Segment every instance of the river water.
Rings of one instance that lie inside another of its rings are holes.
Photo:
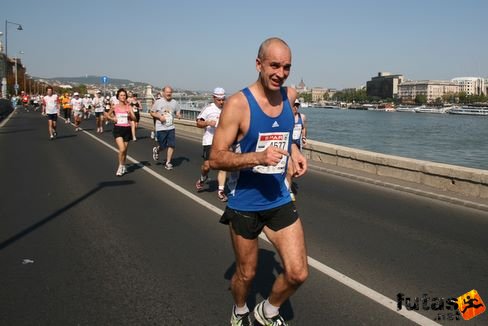
[[[323,142],[392,155],[488,170],[488,116],[465,116],[441,114],[349,110],[341,110],[317,108],[302,108],[301,112],[307,116],[308,124],[308,138]]]

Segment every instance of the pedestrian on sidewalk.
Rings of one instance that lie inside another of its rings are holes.
[[[114,138],[119,150],[118,155],[118,168],[116,172],[116,176],[121,176],[127,173],[126,162],[129,141],[131,138],[131,128],[130,121],[135,120],[135,116],[131,106],[127,103],[127,93],[125,89],[121,88],[116,92],[117,104],[111,107],[108,113],[106,113],[106,119],[110,120],[114,122],[113,133]]]
[[[210,170],[209,161],[210,153],[214,135],[225,100],[225,90],[219,86],[213,90],[213,103],[212,103],[204,108],[197,117],[196,123],[197,127],[206,129],[205,130],[202,140],[203,152],[202,156],[204,161],[201,167],[201,174],[196,183],[197,192],[203,190],[204,184],[208,178],[208,174]],[[217,195],[219,200],[224,202],[228,199],[224,191],[226,176],[226,171],[219,170],[217,178],[218,182],[218,190]]]
[[[232,171],[228,184],[229,188],[228,203],[220,222],[230,225],[230,233],[236,261],[236,270],[231,280],[231,290],[234,301],[231,317],[231,326],[251,325],[250,311],[247,305],[247,299],[258,264],[259,234],[263,231],[280,255],[284,270],[276,279],[267,298],[254,307],[254,318],[262,325],[287,325],[279,312],[280,307],[295,292],[308,276],[307,256],[302,224],[285,184],[285,179],[287,164],[293,164],[296,176],[302,176],[307,171],[307,162],[297,146],[291,142],[293,126],[293,114],[290,103],[296,100],[296,90],[282,86],[291,72],[291,50],[285,42],[278,38],[271,38],[264,41],[260,46],[256,60],[256,68],[259,74],[255,83],[230,97],[226,102],[214,136],[210,158],[210,168]],[[231,145],[235,151],[230,150]]]

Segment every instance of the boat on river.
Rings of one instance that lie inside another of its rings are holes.
[[[396,112],[407,112],[414,113],[415,111],[415,107],[409,107],[403,106],[405,107],[398,107],[396,108]]]
[[[488,116],[488,107],[474,107],[464,106],[462,107],[454,107],[449,110],[450,115],[451,114],[466,115],[483,116]]]
[[[431,107],[424,105],[417,107],[414,108],[414,112],[417,113],[425,113],[440,114],[447,113],[449,110],[449,108],[445,107]]]

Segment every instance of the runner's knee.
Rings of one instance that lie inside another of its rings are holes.
[[[305,266],[298,268],[294,268],[288,271],[287,272],[286,270],[284,275],[288,283],[298,286],[305,282],[308,277],[308,267],[306,264]]]

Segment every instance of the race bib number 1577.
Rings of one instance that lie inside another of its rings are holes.
[[[260,152],[265,150],[270,146],[277,147],[286,151],[288,150],[289,140],[289,132],[271,132],[269,133],[259,133],[258,139],[256,147],[256,152]],[[287,161],[288,156],[284,155],[279,163],[275,166],[266,166],[260,165],[253,167],[253,171],[257,173],[270,174],[277,174],[284,173]]]

